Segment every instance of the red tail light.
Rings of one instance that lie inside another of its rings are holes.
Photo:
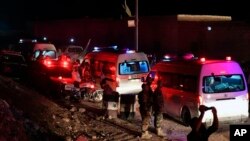
[[[69,66],[69,62],[67,61],[62,61],[61,63],[62,67],[66,68],[67,67]]]
[[[93,89],[95,87],[93,83],[90,87],[91,88]]]
[[[52,63],[51,60],[44,60],[44,62],[43,62],[45,66],[50,67],[52,67]]]

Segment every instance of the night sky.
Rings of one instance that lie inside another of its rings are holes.
[[[89,17],[90,18],[109,18],[120,19],[127,16],[123,9],[121,4],[123,0],[55,0],[32,0],[34,1],[26,0],[6,0],[0,2],[0,30],[3,34],[0,35],[0,36],[4,36],[9,33],[14,30],[14,33],[24,29],[24,30],[28,28],[30,22],[35,21],[69,19]],[[249,22],[250,20],[250,8],[248,8],[247,0],[234,0],[234,2],[227,0],[139,0],[139,16],[163,16],[181,14],[207,14],[224,15],[228,15],[232,16],[233,20],[243,20]],[[131,11],[133,16],[135,12],[135,0],[127,0],[127,4]]]
[[[75,18],[84,17],[89,16],[87,17],[107,18],[105,17],[119,18],[122,10],[121,1],[123,0],[59,0],[35,0],[31,1],[23,0],[7,0],[5,1],[1,1],[0,6],[0,19],[9,20],[19,21],[32,20],[39,20],[62,19]],[[247,19],[250,17],[250,13],[246,0],[233,0],[236,2],[232,2],[228,0],[139,0],[139,15],[143,16],[162,15],[171,15],[180,13],[201,14],[208,14],[231,15],[236,18],[243,19]],[[127,3],[131,10],[132,14],[134,13],[135,5],[135,0],[127,0]]]

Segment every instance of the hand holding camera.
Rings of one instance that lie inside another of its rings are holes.
[[[212,110],[213,112],[213,109],[217,110],[213,107],[208,107],[204,105],[200,105],[199,110],[200,112],[204,112],[208,110]]]

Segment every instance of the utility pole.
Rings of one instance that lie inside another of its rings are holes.
[[[135,47],[137,52],[139,50],[138,45],[138,19],[139,21],[138,14],[138,0],[134,0],[136,1],[135,7],[136,5],[135,10],[135,19],[136,17],[135,22],[135,27],[136,25],[135,32]]]

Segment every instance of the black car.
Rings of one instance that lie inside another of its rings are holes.
[[[24,58],[21,54],[20,52],[12,51],[1,51],[0,54],[0,73],[5,74],[3,75],[18,77],[24,76],[26,72],[27,66],[26,62]]]

